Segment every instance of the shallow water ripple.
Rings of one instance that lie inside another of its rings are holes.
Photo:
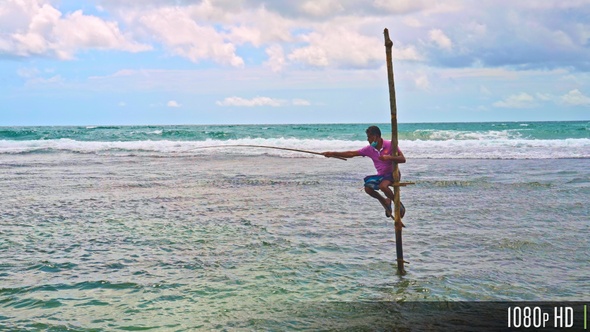
[[[189,331],[193,330],[272,329],[315,330],[329,326],[372,326],[361,317],[374,317],[384,310],[369,303],[482,300],[583,300],[590,290],[585,269],[590,261],[588,231],[590,189],[587,168],[582,160],[561,160],[560,171],[548,171],[550,162],[541,160],[503,161],[464,160],[441,163],[429,160],[412,160],[403,166],[405,180],[418,183],[401,191],[407,211],[404,244],[408,276],[396,276],[393,226],[376,202],[362,192],[361,177],[371,172],[371,164],[361,158],[344,162],[315,158],[299,161],[278,157],[190,157],[64,155],[0,156],[0,163],[20,165],[16,167],[0,167],[2,182],[15,190],[5,190],[0,201],[0,327],[6,330],[95,331],[126,330]]]

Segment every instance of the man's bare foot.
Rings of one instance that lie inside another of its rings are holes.
[[[405,214],[406,209],[405,208],[405,207],[401,201],[400,202],[400,217],[403,218]]]
[[[386,201],[386,205],[384,206],[385,210],[385,213],[386,217],[390,218],[392,215],[392,204],[391,199],[387,198]]]

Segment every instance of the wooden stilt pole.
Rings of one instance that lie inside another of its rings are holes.
[[[392,58],[392,49],[393,43],[390,39],[388,29],[384,29],[388,78],[390,101],[391,117],[392,135],[391,139],[393,152],[397,155],[398,147],[397,116],[397,110],[396,101],[394,80]],[[401,220],[400,209],[400,186],[394,186],[394,224],[396,240],[396,249],[398,273],[402,275],[406,274],[404,266],[402,239],[402,230],[403,224]],[[394,182],[399,183],[400,179],[399,172],[399,167],[397,163],[394,163],[394,167],[393,174]]]

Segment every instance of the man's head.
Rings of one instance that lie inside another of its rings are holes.
[[[379,127],[375,126],[371,126],[367,128],[366,131],[367,136],[372,135],[379,137],[381,137],[381,132]]]
[[[371,126],[366,129],[367,139],[370,144],[375,147],[377,146],[381,138],[381,132],[378,126]]]

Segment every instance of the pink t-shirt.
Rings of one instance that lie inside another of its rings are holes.
[[[378,175],[388,175],[392,174],[393,170],[393,161],[383,161],[379,159],[379,156],[384,155],[391,155],[391,141],[383,140],[383,145],[381,150],[379,151],[371,146],[369,145],[357,151],[361,156],[368,157],[372,159]],[[398,146],[398,151],[400,151],[399,148]]]

